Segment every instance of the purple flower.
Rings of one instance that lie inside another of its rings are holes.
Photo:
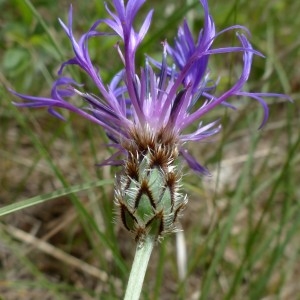
[[[243,26],[233,26],[216,34],[214,22],[209,12],[206,0],[200,0],[205,12],[204,26],[195,42],[186,20],[179,29],[174,48],[164,42],[161,64],[150,58],[146,58],[146,64],[139,73],[135,66],[135,55],[138,48],[148,30],[152,18],[153,10],[149,12],[139,30],[135,30],[133,23],[136,14],[146,0],[129,0],[126,7],[122,0],[113,0],[115,13],[105,6],[111,18],[98,20],[77,42],[72,31],[72,6],[69,13],[68,26],[59,20],[71,42],[75,56],[71,59],[63,63],[59,71],[60,77],[54,82],[50,98],[28,96],[14,92],[13,93],[23,99],[25,103],[14,103],[18,106],[35,107],[48,107],[49,112],[58,118],[64,118],[54,109],[63,108],[72,111],[102,126],[118,152],[126,155],[127,151],[124,141],[130,141],[134,130],[147,132],[156,135],[163,130],[175,136],[178,143],[179,153],[193,170],[206,174],[206,169],[198,164],[184,147],[185,142],[203,140],[217,133],[221,128],[217,120],[205,125],[200,122],[197,130],[188,134],[183,134],[184,130],[191,124],[199,121],[202,117],[216,106],[226,104],[226,100],[233,97],[246,96],[259,101],[264,110],[264,117],[261,126],[265,124],[268,117],[268,108],[262,97],[271,97],[286,96],[275,94],[244,92],[243,88],[249,77],[253,55],[259,53],[253,49],[246,36],[242,33],[236,33],[241,45],[237,47],[213,48],[213,42],[222,32],[237,29],[247,32]],[[124,69],[117,73],[110,84],[105,84],[101,77],[101,70],[94,66],[90,58],[88,50],[88,42],[91,37],[103,36],[113,34],[118,35],[123,42],[124,50],[117,46],[117,50],[124,65]],[[217,96],[213,94],[217,84],[213,82],[209,75],[208,63],[211,55],[227,53],[241,52],[243,56],[243,68],[237,82],[228,90]],[[99,95],[94,95],[82,90],[82,86],[70,78],[61,76],[64,66],[73,64],[78,66],[90,76],[99,91]],[[66,100],[73,96],[79,96],[85,100],[87,104],[86,109],[78,108]],[[100,23],[105,23],[113,32],[100,32],[96,30]],[[123,164],[115,155],[102,164]],[[174,65],[167,65],[167,55],[173,59]],[[158,74],[152,69],[151,64],[157,69]]]
[[[288,97],[279,94],[246,92],[243,89],[249,77],[252,63],[253,55],[261,55],[258,51],[254,50],[247,38],[248,30],[242,26],[236,25],[216,33],[214,21],[209,13],[207,0],[199,0],[204,10],[204,25],[195,41],[186,20],[179,29],[173,47],[164,41],[161,63],[147,56],[145,66],[137,68],[135,64],[135,54],[149,28],[153,13],[152,9],[147,15],[141,27],[137,30],[133,25],[135,16],[146,0],[129,0],[125,6],[123,0],[113,0],[114,12],[106,4],[106,9],[111,18],[97,20],[89,30],[77,42],[72,31],[72,6],[70,10],[67,26],[59,20],[73,47],[74,57],[63,63],[59,71],[59,78],[54,81],[50,98],[28,96],[11,91],[26,102],[16,104],[21,107],[48,107],[48,111],[54,116],[63,119],[57,108],[63,108],[76,113],[103,127],[111,142],[109,146],[114,147],[117,151],[100,165],[122,165],[126,173],[121,178],[116,189],[116,202],[121,208],[121,217],[126,228],[135,233],[137,239],[154,230],[158,236],[173,230],[173,226],[179,212],[186,202],[186,197],[182,197],[179,191],[180,174],[175,172],[177,157],[181,156],[193,170],[201,174],[208,174],[207,169],[198,163],[185,147],[187,141],[195,142],[207,139],[221,130],[218,119],[204,125],[200,119],[219,104],[235,108],[227,102],[230,98],[249,97],[260,102],[264,112],[261,128],[268,119],[268,107],[262,97]],[[91,37],[117,35],[121,40],[122,47],[118,44],[116,48],[123,67],[113,78],[109,84],[103,82],[101,75],[101,68],[94,66],[89,55],[88,42]],[[216,95],[217,79],[211,78],[208,65],[211,56],[234,52],[242,54],[242,68],[238,80],[228,89]],[[88,74],[98,90],[97,96],[86,91],[83,86],[70,78],[61,76],[66,65],[76,65]],[[213,47],[215,39],[224,32],[237,30],[236,37],[240,45],[217,48]],[[71,97],[82,98],[86,104],[85,108],[79,108],[67,100]],[[108,32],[101,32],[97,30],[99,24],[107,24]],[[193,131],[188,131],[190,125],[197,122],[199,127]],[[170,59],[174,64],[167,64]]]

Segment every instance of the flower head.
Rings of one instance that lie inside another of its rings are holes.
[[[200,0],[204,10],[204,25],[195,41],[186,20],[179,29],[173,46],[164,41],[163,46],[162,60],[158,62],[150,57],[146,57],[145,66],[140,69],[136,68],[135,56],[139,46],[147,32],[151,22],[153,11],[149,12],[138,30],[133,25],[136,14],[146,0],[129,0],[125,6],[123,0],[113,0],[113,12],[106,4],[106,9],[110,18],[97,20],[79,40],[75,39],[72,29],[72,6],[70,10],[67,25],[59,20],[73,47],[74,57],[63,63],[59,71],[59,77],[53,84],[51,98],[35,97],[12,92],[26,101],[15,105],[30,107],[47,107],[50,113],[59,118],[64,118],[56,109],[63,108],[74,112],[103,127],[116,152],[100,165],[123,165],[123,172],[117,179],[115,196],[116,202],[121,210],[121,217],[126,228],[134,233],[137,239],[149,233],[159,236],[175,229],[174,225],[179,213],[186,203],[186,197],[180,193],[180,173],[176,167],[178,158],[182,157],[195,172],[208,175],[208,171],[191,156],[185,147],[186,142],[203,140],[217,133],[221,128],[217,119],[205,125],[200,119],[218,105],[228,105],[227,100],[233,97],[245,96],[255,99],[262,105],[264,112],[262,127],[268,118],[268,108],[262,97],[273,96],[277,97],[283,95],[262,93],[252,93],[242,90],[250,75],[253,55],[261,55],[258,51],[254,50],[247,38],[247,28],[237,25],[216,33],[214,21],[209,13],[207,0]],[[109,84],[103,82],[100,69],[94,66],[89,55],[88,42],[92,37],[116,35],[122,40],[123,48],[118,44],[116,48],[123,66]],[[243,60],[241,73],[238,79],[229,89],[218,95],[213,94],[218,84],[210,76],[208,65],[210,57],[214,55],[234,52],[241,53]],[[85,91],[83,86],[72,79],[62,75],[66,65],[76,65],[87,73],[99,91],[97,95]],[[242,32],[235,34],[241,46],[218,48],[213,48],[214,41],[222,32],[236,29]],[[69,97],[81,97],[88,105],[82,109],[68,102]],[[185,132],[195,121],[199,123],[198,128],[190,133]],[[100,24],[106,24],[109,29],[107,32],[96,30]],[[171,59],[173,64],[166,63]]]

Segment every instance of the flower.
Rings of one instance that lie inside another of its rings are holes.
[[[72,31],[72,6],[69,12],[68,25],[59,20],[71,42],[75,56],[62,64],[59,73],[59,78],[55,81],[49,98],[30,96],[11,91],[26,102],[16,104],[21,107],[48,107],[49,112],[56,117],[64,119],[56,109],[61,108],[74,112],[103,127],[116,152],[100,165],[118,165],[123,167],[123,172],[116,180],[115,197],[124,226],[133,233],[138,241],[148,233],[159,237],[166,233],[174,230],[177,217],[187,201],[186,197],[180,193],[180,182],[181,176],[177,166],[178,156],[184,159],[192,170],[201,174],[208,174],[207,169],[197,162],[185,147],[186,142],[204,140],[219,132],[221,128],[217,119],[205,125],[199,120],[215,107],[222,104],[233,107],[226,102],[231,97],[247,96],[256,100],[263,106],[264,114],[261,126],[265,124],[268,117],[268,107],[262,97],[286,97],[278,94],[245,92],[243,88],[249,78],[253,55],[261,55],[258,51],[254,50],[247,38],[247,28],[237,25],[216,33],[214,22],[209,12],[207,0],[200,0],[204,10],[204,26],[195,42],[186,20],[180,28],[173,47],[166,42],[162,43],[163,50],[161,63],[147,56],[145,66],[138,70],[135,65],[136,52],[150,26],[153,10],[148,13],[141,27],[137,31],[133,25],[135,16],[146,0],[129,0],[125,6],[123,0],[113,0],[114,12],[106,4],[106,9],[111,18],[97,20],[77,42]],[[101,76],[101,70],[94,66],[89,55],[88,46],[89,39],[99,36],[108,36],[113,34],[119,36],[123,44],[123,48],[118,44],[116,48],[124,67],[113,78],[109,84],[105,84]],[[218,95],[214,94],[218,82],[211,80],[208,65],[210,57],[216,54],[241,52],[243,59],[243,64],[240,76],[231,88]],[[99,96],[83,91],[82,85],[69,78],[61,75],[66,65],[76,65],[87,73],[98,89]],[[214,48],[213,44],[216,38],[223,33],[232,30],[242,31],[235,34],[241,46]],[[87,108],[80,108],[69,102],[67,98],[80,96],[87,103]],[[199,127],[194,132],[186,133],[189,125],[199,121]],[[97,30],[99,24],[106,24],[110,30],[106,32]],[[172,65],[167,63],[168,58],[174,60]]]

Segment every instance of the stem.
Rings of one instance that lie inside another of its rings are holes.
[[[124,300],[138,300],[140,296],[145,275],[150,257],[151,255],[155,240],[153,236],[147,236],[141,245],[139,242],[137,245],[136,251],[129,278]]]

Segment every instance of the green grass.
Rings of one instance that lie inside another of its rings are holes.
[[[6,12],[1,16],[0,77],[0,139],[0,237],[0,299],[42,299],[82,299],[120,299],[124,293],[136,243],[118,222],[113,201],[113,182],[116,168],[95,168],[96,163],[109,156],[109,151],[105,146],[107,139],[101,129],[76,116],[65,113],[68,122],[61,122],[48,115],[46,110],[17,109],[10,103],[14,100],[6,88],[33,95],[49,95],[51,84],[62,61],[72,56],[70,45],[57,20],[58,16],[66,21],[69,1],[13,1],[0,1],[0,9]],[[299,299],[300,244],[299,131],[299,92],[300,72],[299,52],[300,38],[298,33],[300,4],[296,1],[225,1],[209,1],[211,13],[219,30],[237,23],[250,28],[253,45],[267,57],[255,57],[249,90],[288,93],[294,100],[293,104],[277,99],[269,99],[270,111],[269,123],[261,130],[257,131],[261,118],[260,106],[247,98],[240,100],[237,111],[216,109],[207,118],[222,117],[223,130],[213,142],[190,144],[191,151],[212,171],[212,178],[200,178],[188,170],[184,178],[184,188],[189,196],[188,206],[181,221],[184,229],[188,256],[186,280],[180,280],[177,270],[175,236],[169,236],[155,248],[147,274],[142,299]],[[161,43],[167,37],[170,42],[185,15],[191,23],[196,35],[203,24],[201,6],[195,1],[147,1],[143,13],[150,7],[155,7],[154,22],[137,58],[142,62],[145,53],[160,57]],[[107,81],[119,67],[112,52],[117,39],[92,40],[90,47],[93,60],[105,71],[104,77]],[[88,29],[93,21],[104,16],[102,1],[74,3],[74,29],[78,36]],[[225,74],[219,86],[226,87],[236,70],[233,57],[228,56],[228,61],[213,59],[211,69],[213,75]],[[90,81],[75,69],[68,68],[74,77],[86,84],[88,90],[95,90]],[[84,262],[106,274],[102,279],[84,269]],[[70,257],[82,261],[82,266],[70,264]],[[220,45],[228,43],[227,36],[216,41]],[[52,253],[44,249],[58,249]]]

